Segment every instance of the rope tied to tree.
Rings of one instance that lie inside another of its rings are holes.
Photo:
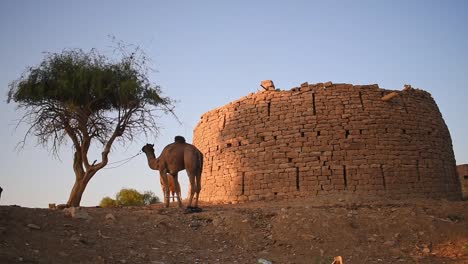
[[[102,169],[112,169],[122,166],[127,163],[131,161],[134,158],[142,154],[143,152],[140,150],[138,153],[128,158],[121,160],[109,163],[107,165],[117,164],[118,163],[123,163],[118,165],[111,167],[105,167]]]

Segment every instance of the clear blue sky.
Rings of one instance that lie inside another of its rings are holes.
[[[272,79],[278,88],[289,89],[306,81],[312,83],[329,81],[362,84],[378,83],[381,87],[389,89],[402,89],[405,83],[429,91],[436,101],[451,132],[457,164],[468,163],[468,91],[468,1],[394,1],[202,1],[43,1],[5,0],[0,2],[0,95],[0,118],[2,125],[0,131],[0,184],[4,189],[0,204],[15,204],[32,207],[46,207],[50,202],[65,203],[74,181],[71,145],[63,146],[59,160],[37,145],[34,138],[28,139],[26,147],[20,153],[14,149],[25,133],[24,127],[15,130],[16,121],[21,115],[12,104],[5,103],[9,82],[18,78],[27,66],[37,65],[43,59],[43,52],[59,52],[65,48],[97,49],[109,55],[112,44],[108,35],[142,47],[153,60],[153,67],[159,71],[151,74],[152,81],[161,85],[165,94],[179,101],[176,111],[183,124],[169,117],[162,118],[160,122],[164,128],[157,138],[143,138],[124,147],[115,146],[110,159],[118,160],[134,155],[147,141],[156,144],[157,153],[178,134],[183,135],[191,142],[193,129],[204,112],[228,103],[258,89],[261,80]],[[82,205],[97,205],[103,196],[112,196],[123,187],[154,191],[161,198],[159,182],[156,172],[150,170],[143,155],[138,157],[127,164],[116,169],[100,171],[91,181],[83,197]],[[185,175],[181,175],[184,198],[186,194],[187,180]]]

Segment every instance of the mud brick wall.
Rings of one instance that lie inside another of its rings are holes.
[[[450,134],[435,102],[428,92],[407,87],[402,91],[383,90],[376,85],[333,84],[329,82],[310,85],[306,83],[288,91],[269,90],[250,94],[224,106],[205,113],[194,130],[194,143],[205,155],[200,200],[214,202],[234,202],[293,198],[346,192],[351,194],[376,196],[385,195],[408,197],[422,196],[461,199],[460,183],[458,179]],[[398,95],[386,102],[381,98],[393,92]]]
[[[468,199],[468,164],[464,164],[462,165],[458,165],[457,168],[458,175],[461,183],[461,187],[463,196],[464,199]]]

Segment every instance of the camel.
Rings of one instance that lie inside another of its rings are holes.
[[[175,200],[176,190],[175,185],[174,178],[171,174],[167,174],[168,178],[169,188],[170,193],[173,203]],[[163,194],[165,191],[165,187],[164,182],[162,177],[160,177],[160,182]],[[177,187],[180,188],[180,185]]]
[[[174,179],[179,207],[182,207],[182,203],[180,199],[180,185],[178,181],[178,172],[185,169],[189,178],[190,184],[190,196],[187,209],[194,211],[198,211],[198,200],[201,189],[201,176],[203,165],[203,154],[193,145],[186,143],[185,138],[181,136],[176,136],[173,143],[170,144],[165,147],[158,158],[155,156],[153,144],[146,144],[141,150],[146,154],[149,167],[154,170],[159,170],[160,176],[164,183],[165,188],[164,193],[165,206],[169,208],[169,193],[168,174],[172,175]],[[192,202],[195,195],[194,205],[192,208]]]

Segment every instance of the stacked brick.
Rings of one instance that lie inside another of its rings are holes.
[[[205,154],[200,200],[219,203],[292,198],[338,193],[373,196],[388,195],[402,197],[439,197],[457,199],[461,198],[460,185],[457,175],[450,134],[436,104],[430,94],[424,91],[407,87],[402,91],[393,91],[381,89],[376,85],[333,84],[329,82],[311,85],[305,83],[288,91],[268,90],[251,94],[224,106],[205,113],[194,130],[194,144]],[[385,101],[381,99],[392,92],[398,94]]]
[[[461,185],[463,199],[468,199],[468,164],[457,165],[457,170]]]

